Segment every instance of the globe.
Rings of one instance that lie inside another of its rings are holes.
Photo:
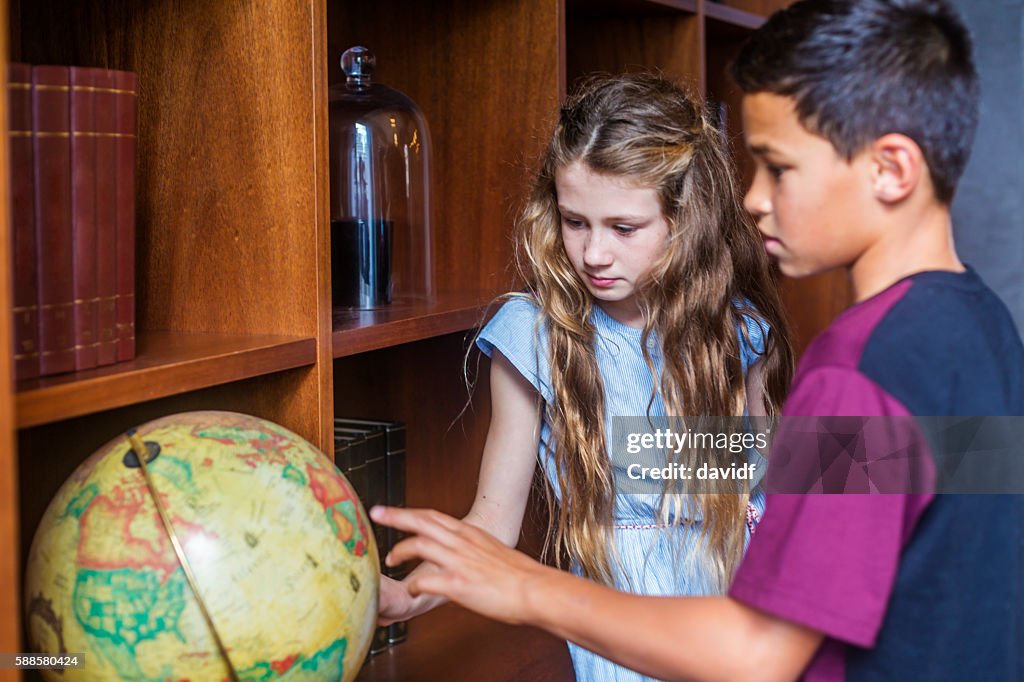
[[[84,653],[81,667],[43,673],[50,680],[352,680],[371,645],[378,604],[378,555],[366,514],[348,481],[323,454],[299,436],[271,422],[243,414],[207,411],[179,414],[152,421],[134,430],[135,450],[126,436],[113,439],[78,467],[49,504],[33,540],[26,567],[25,601],[29,646],[41,654]],[[141,463],[136,449],[148,452]]]

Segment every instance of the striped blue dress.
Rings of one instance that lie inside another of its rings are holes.
[[[667,528],[659,523],[659,494],[618,493],[615,500],[613,537],[618,561],[612,564],[618,589],[646,595],[704,595],[718,592],[701,560],[701,553],[694,551],[700,533],[699,518],[690,517],[691,524]],[[612,443],[612,416],[664,416],[664,405],[658,396],[647,410],[654,383],[641,351],[642,331],[622,324],[595,305],[592,320],[596,330],[595,354],[605,388],[606,443]],[[489,358],[497,348],[549,403],[553,397],[545,326],[537,306],[527,298],[514,298],[506,302],[479,334],[476,344]],[[638,682],[652,679],[615,664],[570,642],[569,647],[577,680],[592,682]],[[738,330],[744,372],[764,351],[764,330],[750,317],[745,318],[750,344]],[[551,430],[546,418],[541,426],[539,459],[554,490],[558,489],[553,462],[547,454]],[[747,540],[764,507],[764,495],[759,486],[752,492],[747,514]],[[662,364],[657,341],[653,337],[647,342],[656,370],[660,373]],[[623,461],[613,461],[614,478],[621,481]]]

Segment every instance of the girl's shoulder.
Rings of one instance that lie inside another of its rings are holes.
[[[524,293],[508,294],[500,307],[489,320],[484,327],[484,331],[493,333],[499,330],[507,329],[514,332],[521,332],[525,330],[539,330],[543,322],[542,310],[537,302],[531,295]]]
[[[737,321],[737,332],[739,336],[741,353],[744,371],[765,353],[767,338],[770,332],[770,327],[751,302],[745,299],[733,300],[733,305],[739,313],[741,322]]]
[[[550,373],[548,365],[546,335],[543,329],[543,317],[540,307],[529,294],[515,294],[509,296],[476,337],[476,346],[490,358],[497,349],[536,388],[540,391],[545,400],[551,400]]]

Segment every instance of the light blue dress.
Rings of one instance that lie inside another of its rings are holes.
[[[617,588],[645,595],[704,595],[718,592],[708,572],[695,557],[701,557],[694,549],[700,534],[699,518],[690,518],[695,524],[665,528],[659,521],[659,494],[617,493],[614,507],[614,538],[619,565],[612,564]],[[596,332],[595,353],[605,389],[606,443],[612,443],[612,416],[664,416],[665,408],[659,396],[647,409],[654,382],[641,352],[642,331],[622,324],[595,305],[592,319]],[[537,305],[525,298],[513,298],[505,303],[477,337],[477,345],[488,357],[496,347],[540,393],[549,404],[553,397],[546,330]],[[652,679],[617,665],[570,642],[569,647],[577,679],[589,682],[638,682]],[[750,344],[738,330],[744,374],[764,351],[765,332],[754,318],[744,316]],[[553,461],[546,447],[552,433],[546,418],[541,426],[539,458],[553,489],[558,490]],[[752,493],[748,507],[747,540],[764,508],[764,495],[759,485]],[[653,335],[648,341],[655,368],[660,374],[662,366],[659,344]],[[624,475],[621,458],[613,458],[614,476],[617,481]]]

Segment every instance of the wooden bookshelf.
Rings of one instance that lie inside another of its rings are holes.
[[[780,0],[731,0],[719,6],[706,0],[382,0],[369,6],[349,0],[252,3],[247,0],[126,3],[115,0],[0,0],[0,45],[10,60],[132,70],[140,74],[137,191],[137,319],[139,354],[134,362],[13,385],[11,357],[0,353],[0,445],[0,652],[23,650],[19,572],[39,515],[58,486],[95,448],[124,429],[166,414],[193,409],[223,409],[257,414],[293,430],[332,455],[334,414],[402,419],[409,429],[408,503],[463,515],[471,504],[488,417],[486,364],[466,351],[470,330],[483,320],[495,293],[513,288],[509,231],[532,168],[570,83],[587,72],[655,68],[692,84],[697,92],[739,101],[723,74],[725,59]],[[420,105],[430,125],[434,150],[432,251],[439,292],[427,302],[398,301],[386,310],[356,312],[331,308],[327,87],[342,77],[337,63],[342,50],[357,44],[368,45],[378,57],[377,80],[404,92]],[[437,679],[572,680],[564,645],[536,631],[497,625],[450,606],[413,624],[410,640],[367,664],[364,680]],[[786,290],[804,332],[826,325],[842,294],[830,280]],[[0,211],[0,262],[10,263],[11,241],[7,211]],[[10,314],[0,317],[0,347],[11,347]],[[530,523],[521,546],[534,550],[541,523]],[[6,207],[9,169],[0,162],[0,202]],[[9,284],[0,280],[0,311],[11,311]],[[25,679],[17,671],[0,670],[0,682]],[[468,393],[463,370],[477,383]],[[6,102],[0,102],[0,124],[6,121]]]
[[[333,354],[335,359],[466,330],[480,325],[494,297],[483,292],[454,292],[438,294],[427,299],[409,300],[395,300],[388,306],[373,310],[335,308],[333,319]]]
[[[502,624],[483,618],[452,604],[447,604],[410,622],[408,640],[368,659],[358,677],[358,682],[435,682],[442,680],[451,682],[484,680],[491,682],[575,682],[575,675],[565,642],[536,629]]]
[[[162,332],[148,332],[137,339],[137,356],[134,360],[69,374],[19,381],[16,402],[17,426],[27,428],[208,387],[313,364],[316,359],[315,338]]]
[[[720,26],[743,29],[749,31],[758,28],[765,20],[764,16],[723,4],[706,1],[705,6],[705,11],[709,26],[709,33],[713,26]]]

